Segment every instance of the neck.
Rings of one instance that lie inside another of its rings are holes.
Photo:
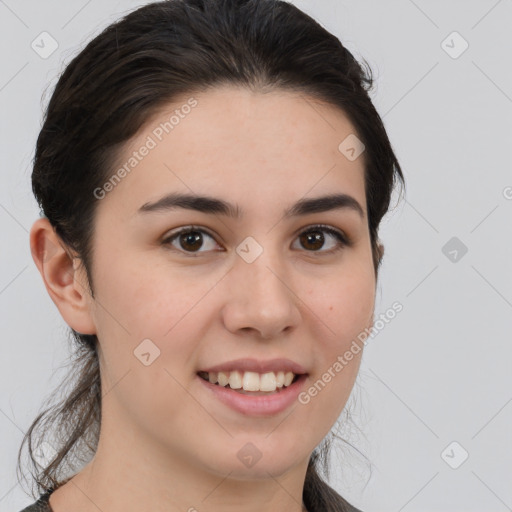
[[[179,443],[174,447],[156,445],[139,432],[117,431],[109,435],[108,425],[104,421],[97,450],[94,458],[85,468],[52,494],[50,504],[54,512],[66,512],[71,506],[74,512],[96,512],[100,510],[112,512],[138,512],[143,509],[155,512],[196,512],[200,510],[211,512],[260,512],[264,510],[286,510],[290,512],[307,512],[302,502],[302,494],[308,459],[275,477],[268,470],[269,466],[257,464],[249,471],[241,471],[241,463],[235,464],[230,472],[216,472],[214,463],[206,467],[197,459],[192,459],[191,454],[179,453]]]

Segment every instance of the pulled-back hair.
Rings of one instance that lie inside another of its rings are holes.
[[[168,0],[148,4],[128,14],[102,31],[68,64],[60,77],[46,109],[42,128],[37,140],[32,177],[33,191],[43,214],[47,217],[65,246],[81,258],[89,280],[90,292],[94,298],[92,275],[93,248],[91,243],[97,202],[94,191],[110,178],[114,163],[123,147],[154,114],[179,96],[204,91],[219,85],[235,85],[257,91],[287,90],[301,93],[339,108],[345,113],[365,146],[365,190],[374,267],[376,276],[383,256],[379,250],[378,227],[389,206],[394,185],[399,181],[404,185],[404,177],[381,120],[368,94],[374,83],[368,64],[361,65],[336,37],[292,4],[279,0]],[[32,474],[39,494],[58,487],[70,479],[70,474],[94,455],[99,438],[102,395],[96,336],[81,334],[71,329],[74,358],[71,371],[64,385],[70,387],[61,402],[46,409],[35,419],[25,435],[18,454],[18,471],[22,467],[21,456],[24,445],[28,444],[29,458],[36,472]],[[355,510],[319,476],[319,461],[328,473],[327,447],[324,443],[323,449],[315,449],[309,461],[302,498],[309,511],[329,512]],[[42,468],[34,459],[35,435],[39,431],[39,440],[47,440],[56,450],[54,458]]]

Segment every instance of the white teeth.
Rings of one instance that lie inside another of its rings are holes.
[[[229,384],[230,388],[235,389],[242,389],[245,391],[260,391],[273,392],[278,388],[287,387],[291,384],[296,374],[290,372],[278,371],[277,373],[273,372],[268,372],[263,374],[259,374],[255,372],[241,372],[236,370],[231,372],[209,372],[207,378],[209,382],[214,384],[218,383],[221,386],[225,387]],[[207,373],[203,372],[204,376]]]
[[[229,384],[232,389],[238,389],[242,388],[242,376],[240,372],[236,371],[232,371],[230,374],[229,379]]]
[[[242,382],[244,390],[249,391],[260,391],[260,377],[257,373],[253,372],[244,372]],[[231,385],[231,379],[230,381],[230,387]]]
[[[214,382],[215,384],[218,379],[219,386],[220,385],[224,387],[229,383],[229,376],[225,374],[227,373],[222,372],[218,372],[218,375],[215,372],[209,373],[209,379],[211,383],[212,381],[212,376],[213,378],[213,384]]]

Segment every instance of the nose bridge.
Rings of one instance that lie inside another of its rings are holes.
[[[237,254],[231,274],[230,292],[224,313],[225,326],[234,331],[249,328],[259,331],[262,337],[270,337],[278,335],[280,331],[296,325],[300,318],[296,297],[293,291],[290,275],[280,256],[271,247],[261,247],[258,255],[254,258],[246,256],[256,249],[253,241],[248,241],[246,246],[243,242],[238,248]]]
[[[242,292],[247,294],[253,303],[259,302],[259,307],[283,304],[291,300],[289,284],[287,288],[283,282],[286,281],[286,270],[279,257],[268,245],[255,260],[249,263],[241,257],[241,261],[236,262],[237,267],[243,275],[243,280],[247,285],[242,287]]]
[[[286,281],[286,271],[276,258],[270,257],[270,253],[263,254],[250,264],[240,262],[240,267],[244,268],[244,278],[250,287],[249,292],[254,298],[254,300],[265,299],[266,304],[275,301],[287,301],[291,299],[289,285],[287,288],[283,282]]]

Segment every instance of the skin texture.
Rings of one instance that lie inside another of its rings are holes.
[[[67,324],[79,332],[98,335],[103,398],[101,435],[96,456],[81,472],[53,493],[49,502],[55,512],[73,512],[198,511],[216,512],[277,510],[300,511],[307,463],[312,451],[328,433],[346,405],[359,369],[362,350],[307,404],[297,403],[272,417],[248,417],[211,398],[195,375],[200,369],[244,356],[265,360],[283,356],[301,363],[309,374],[306,390],[347,350],[360,332],[372,326],[376,285],[366,213],[363,155],[351,162],[337,149],[341,141],[356,131],[340,110],[300,94],[283,91],[261,93],[225,86],[194,94],[198,104],[159,142],[140,163],[97,204],[92,271],[94,300],[88,292],[85,272],[78,259],[70,260],[46,218],[35,221],[30,234],[32,253],[50,295]],[[140,214],[136,210],[170,192],[205,194],[238,204],[245,212],[241,220],[183,209]],[[303,197],[311,198],[334,193],[347,193],[363,206],[364,218],[348,208],[284,219],[283,210]],[[121,167],[161,122],[187,101],[187,97],[164,108],[122,150],[118,163]],[[311,243],[301,233],[318,222],[343,231],[354,243],[332,253],[338,240],[324,231],[324,245]],[[205,229],[201,243],[191,246],[178,237],[172,242],[162,243],[171,232],[191,224]],[[256,260],[249,264],[235,252],[238,245],[250,235],[264,250]],[[151,339],[161,354],[147,367],[133,354],[143,339]],[[246,467],[236,455],[248,443],[254,444],[263,456],[253,467]]]

